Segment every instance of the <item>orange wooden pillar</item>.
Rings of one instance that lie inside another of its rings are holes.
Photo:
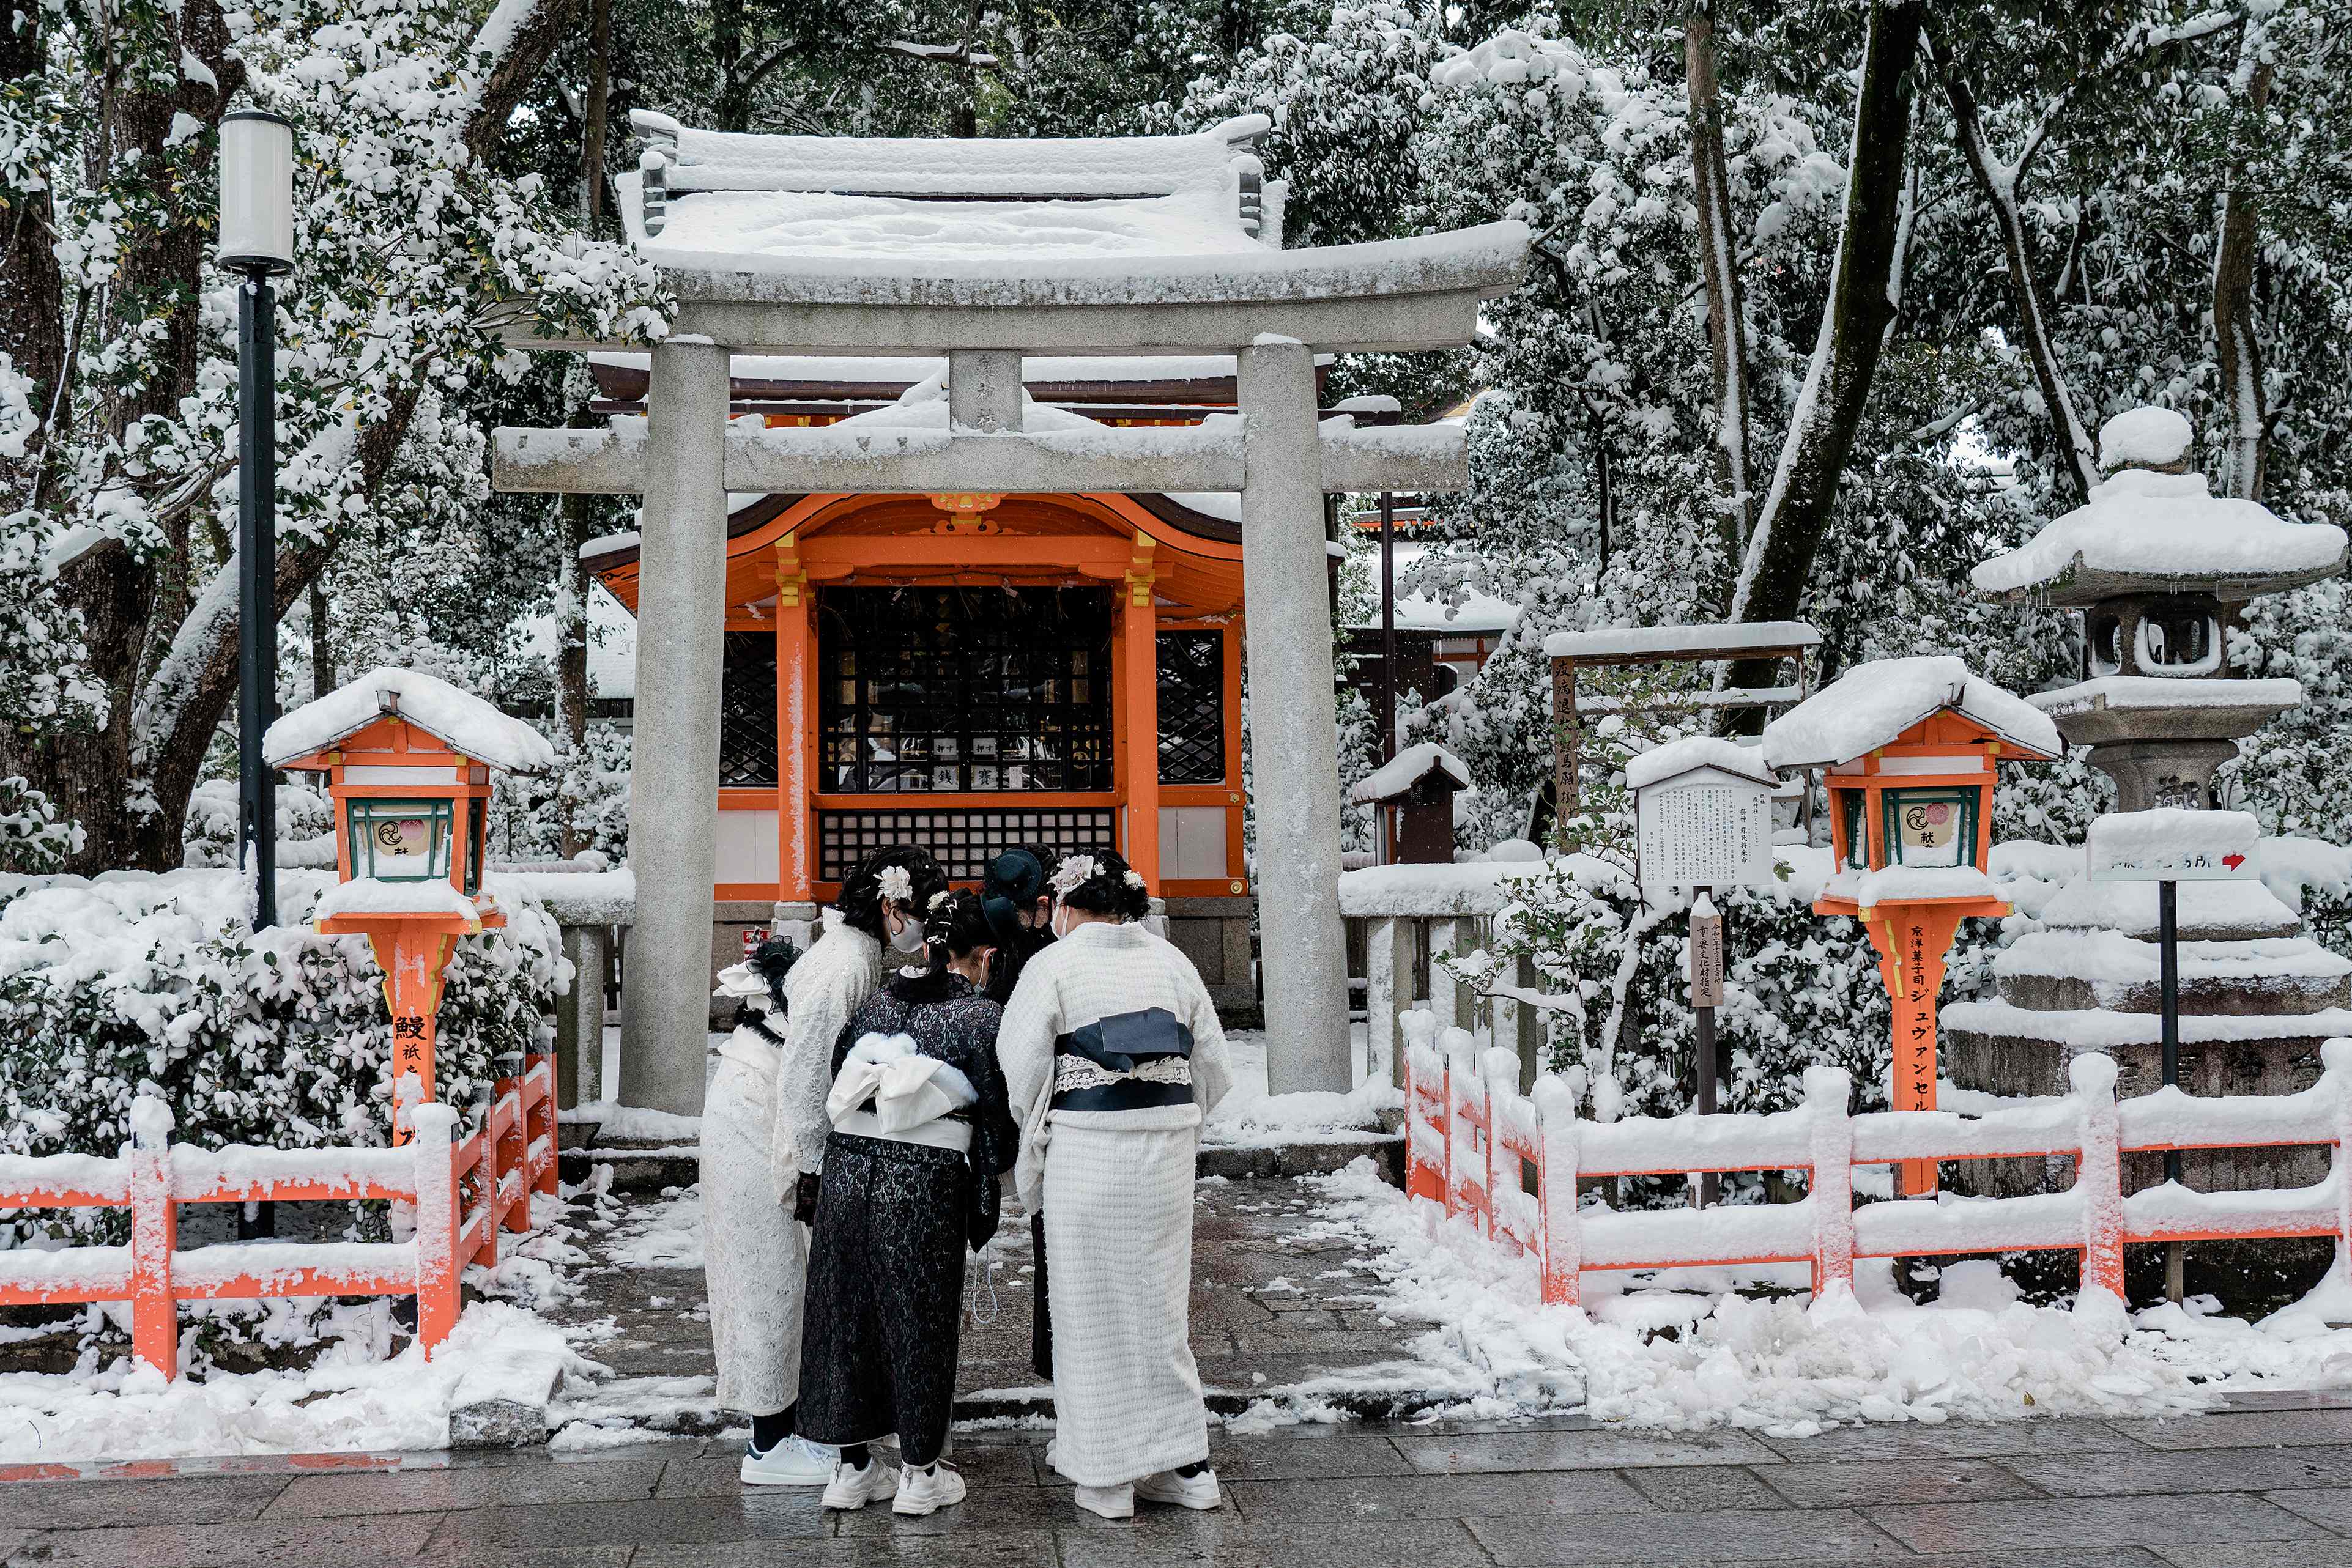
[[[815,657],[809,580],[798,561],[796,531],[785,535],[776,545],[776,643],[778,746],[778,901],[802,904],[813,900],[813,831],[811,753],[814,741],[811,694],[814,688]]]
[[[1127,825],[1126,858],[1155,895],[1160,892],[1157,625],[1151,539],[1140,532],[1136,535],[1134,557],[1127,573],[1122,601],[1121,671],[1118,692],[1125,706]]]
[[[173,1269],[176,1249],[176,1212],[169,1141],[173,1118],[160,1100],[142,1098],[135,1103],[131,1113],[131,1137],[126,1154],[131,1232],[129,1277],[135,1355],[169,1379],[176,1377],[178,1329]]]
[[[1937,1004],[1945,977],[1947,956],[1963,912],[1949,904],[1881,904],[1864,921],[1879,959],[1879,969],[1894,1009],[1890,1102],[1895,1110],[1932,1110],[1937,1107]],[[1937,1162],[1914,1159],[1899,1164],[1899,1192],[1906,1197],[1926,1196],[1937,1190]]]

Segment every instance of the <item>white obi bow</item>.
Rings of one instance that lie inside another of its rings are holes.
[[[868,1033],[855,1042],[826,1099],[829,1120],[837,1127],[871,1100],[877,1120],[886,1134],[901,1134],[976,1102],[977,1094],[966,1076],[950,1063],[919,1054],[910,1036]]]

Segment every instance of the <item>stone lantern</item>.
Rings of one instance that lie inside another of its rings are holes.
[[[2225,628],[2244,601],[2341,573],[2346,565],[2346,535],[2335,526],[2289,524],[2256,502],[2212,496],[2203,475],[2187,472],[2192,435],[2188,420],[2169,409],[2140,408],[2116,415],[2101,430],[2101,466],[2112,476],[2094,489],[2084,505],[2059,518],[2018,549],[1981,563],[1972,572],[1976,588],[1989,594],[2084,611],[2085,664],[2082,681],[2031,699],[2053,716],[2070,745],[2091,747],[2090,760],[2116,781],[2120,810],[2214,809],[2214,771],[2237,754],[2235,741],[2302,699],[2295,681],[2228,679]]]

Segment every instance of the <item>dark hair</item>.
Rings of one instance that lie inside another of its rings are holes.
[[[844,883],[836,904],[845,924],[879,941],[887,938],[879,885],[880,873],[890,866],[903,867],[909,874],[912,893],[906,910],[912,915],[927,908],[932,894],[947,888],[946,877],[931,853],[919,847],[900,845],[878,850],[859,864]]]
[[[1038,900],[1051,896],[1050,878],[1059,858],[1053,851],[1024,845],[995,856],[986,866],[981,895],[982,910],[1001,946],[1017,941],[1021,934],[1019,915],[1033,911]]]
[[[789,970],[801,956],[803,950],[787,937],[772,936],[761,944],[746,960],[747,965],[766,982],[771,998],[779,1010],[785,1006],[784,986]],[[735,1022],[738,1027],[761,1020],[761,1015],[748,998],[739,1004]]]
[[[1066,868],[1071,861],[1090,857],[1094,863],[1093,874],[1058,892],[1058,902],[1076,910],[1128,922],[1141,920],[1150,913],[1149,889],[1128,881],[1130,867],[1124,858],[1108,848],[1076,851],[1062,862]]]
[[[964,957],[980,947],[998,945],[998,939],[985,915],[981,895],[968,890],[955,890],[933,896],[922,929],[929,949],[929,967],[934,974],[944,972],[950,957]]]

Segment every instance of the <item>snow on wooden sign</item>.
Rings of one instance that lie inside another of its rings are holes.
[[[1775,778],[1752,749],[1721,738],[1699,737],[1675,741],[1635,758],[1627,768],[1627,781],[1636,794],[1639,881],[1645,887],[1681,887],[1769,884],[1774,878],[1771,802]]]
[[[2256,849],[2262,834],[2259,821],[2249,812],[2166,809],[2102,815],[2092,823],[2087,841],[2089,881],[2095,882],[2252,881],[2256,876]]]

